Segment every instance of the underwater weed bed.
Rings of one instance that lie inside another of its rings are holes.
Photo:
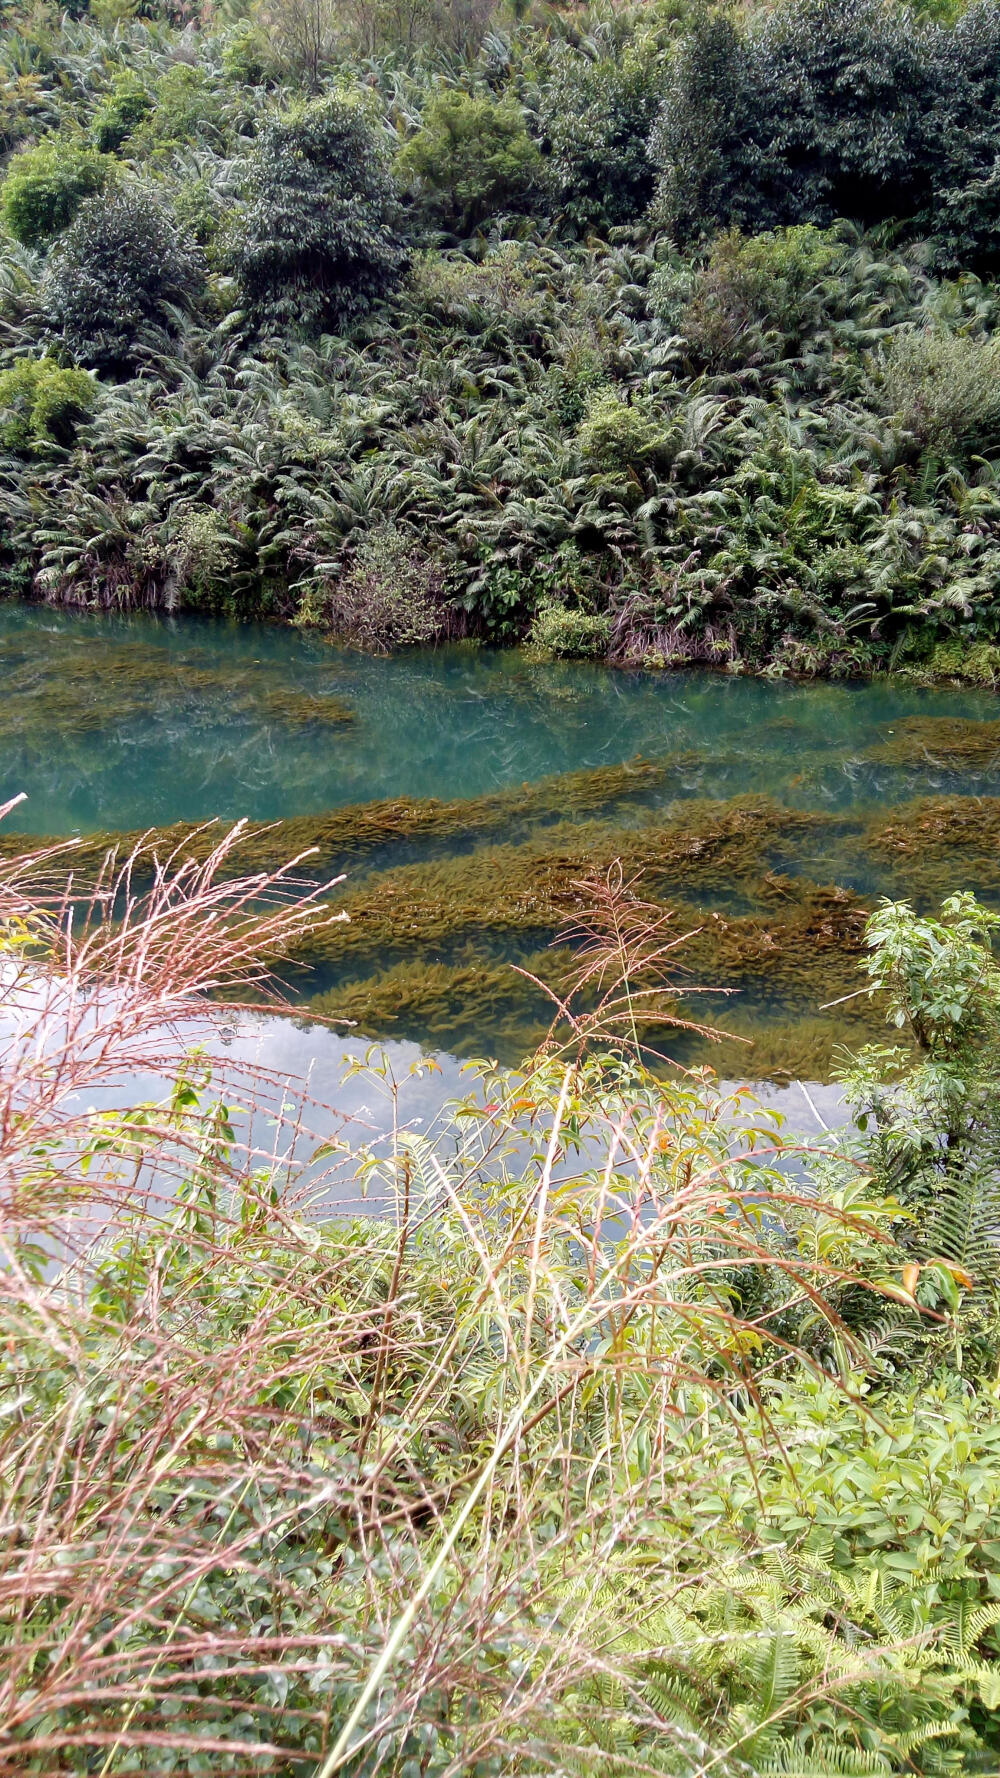
[[[715,1046],[682,1034],[671,1052],[685,1062],[709,1060],[727,1076],[827,1079],[838,1043],[874,1032],[866,1002],[849,999],[866,911],[880,894],[902,895],[927,908],[957,882],[1000,901],[1000,749],[992,696],[894,685],[775,685],[696,673],[661,676],[452,648],[376,660],[335,650],[280,629],[140,617],[112,620],[6,605],[0,609],[0,657],[6,659],[6,787],[29,795],[8,825],[46,835],[79,834],[73,869],[84,876],[152,830],[159,853],[204,861],[218,841],[211,817],[251,817],[231,869],[267,871],[298,855],[311,881],[346,874],[336,905],[351,916],[329,944],[300,946],[285,975],[301,1008],[354,1021],[358,1031],[516,1063],[544,1037],[552,1009],[513,964],[558,983],[572,963],[561,933],[579,904],[577,884],[619,862],[637,889],[692,934],[685,957],[694,977],[731,993],[712,1019],[742,1041]],[[23,839],[7,830],[1,844],[10,855]]]

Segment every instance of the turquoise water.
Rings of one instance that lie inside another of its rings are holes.
[[[0,607],[2,790],[5,797],[25,791],[28,801],[7,820],[9,830],[53,835],[154,826],[212,816],[269,820],[393,797],[462,799],[583,768],[672,755],[673,769],[662,799],[733,797],[757,791],[804,810],[859,811],[931,791],[993,792],[1000,783],[1000,758],[959,773],[929,758],[908,769],[867,758],[907,716],[997,719],[998,702],[988,694],[877,685],[802,685],[700,673],[670,675],[626,674],[584,664],[537,664],[516,653],[449,649],[379,660],[344,652],[286,629],[139,616],[117,619],[8,604]],[[340,724],[283,716],[277,705],[289,691],[344,707],[354,720]]]
[[[707,673],[627,674],[585,664],[535,663],[521,653],[454,648],[372,660],[287,629],[141,616],[117,619],[6,604],[0,607],[0,795],[27,797],[7,820],[7,832],[52,836],[144,830],[182,821],[303,818],[303,825],[268,842],[295,854],[315,845],[315,873],[340,875],[350,924],[290,966],[289,985],[304,1010],[349,1022],[355,1034],[516,1063],[546,1036],[552,1005],[511,963],[556,986],[573,972],[565,921],[582,905],[580,883],[620,860],[639,890],[691,931],[682,961],[712,996],[695,1001],[676,977],[679,1006],[729,1033],[722,1047],[678,1035],[671,1056],[759,1079],[830,1079],[839,1049],[882,1035],[879,1011],[856,996],[866,913],[878,895],[906,896],[928,908],[953,889],[972,888],[1000,906],[1000,701],[983,691],[933,691],[903,684],[793,684]],[[653,772],[619,769],[641,757]]]

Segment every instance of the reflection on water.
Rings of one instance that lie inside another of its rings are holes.
[[[694,933],[684,957],[699,983],[734,995],[697,1008],[741,1040],[710,1049],[694,1038],[674,1043],[677,1060],[710,1060],[725,1074],[780,1080],[828,1078],[838,1045],[879,1035],[879,1019],[866,1000],[844,1000],[857,985],[866,910],[878,894],[907,895],[923,906],[966,886],[1000,903],[1000,724],[992,695],[892,685],[791,685],[708,674],[624,674],[585,664],[536,664],[519,654],[455,648],[378,660],[340,651],[285,629],[139,617],[118,620],[11,605],[0,607],[2,794],[28,793],[8,825],[38,835],[121,833],[217,817],[280,822],[273,834],[248,841],[247,865],[265,866],[315,846],[314,871],[347,876],[340,894],[351,921],[296,961],[289,983],[304,1006],[354,1021],[356,1032],[460,1054],[493,1054],[512,1064],[543,1037],[550,1009],[513,961],[561,988],[573,970],[559,928],[581,901],[580,881],[620,860],[640,892]]]
[[[400,1132],[434,1138],[451,1127],[449,1108],[457,1101],[483,1103],[483,1086],[465,1064],[443,1051],[430,1056],[415,1043],[391,1042],[374,1048],[316,1025],[271,1015],[233,1018],[227,1017],[189,1028],[187,1039],[202,1046],[215,1065],[216,1092],[240,1103],[251,1080],[254,1086],[254,1111],[246,1118],[235,1115],[239,1138],[283,1184],[285,1201],[301,1204],[313,1218],[362,1209],[371,1214],[393,1214],[396,1205],[378,1189],[362,1188],[353,1156],[363,1149],[387,1159]],[[788,1129],[807,1143],[845,1125],[846,1113],[837,1087],[797,1083],[789,1087],[758,1087],[760,1103],[785,1117]],[[86,1106],[104,1110],[163,1099],[169,1084],[162,1076],[130,1074],[119,1083],[86,1092]],[[573,1175],[604,1156],[571,1156],[556,1169],[556,1176]],[[309,1165],[314,1151],[339,1142],[349,1151],[341,1167],[325,1151],[320,1165]],[[66,1114],[85,1107],[66,1095]],[[525,1140],[525,1161],[532,1151]]]

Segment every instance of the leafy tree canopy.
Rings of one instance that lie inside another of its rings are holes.
[[[414,180],[428,213],[456,235],[466,236],[491,216],[524,203],[539,180],[541,165],[539,150],[526,131],[523,115],[515,105],[454,91],[439,94],[429,103],[420,129],[401,152],[397,165],[401,176]]]
[[[87,201],[51,256],[43,290],[51,320],[75,356],[97,367],[118,368],[131,364],[146,332],[170,326],[172,306],[190,303],[200,290],[205,275],[197,248],[182,230],[166,201],[138,182],[129,181]]]
[[[266,121],[249,164],[245,197],[236,227],[233,263],[247,311],[259,322],[334,328],[361,314],[398,282],[406,258],[399,230],[397,196],[386,149],[360,97],[333,94]]]

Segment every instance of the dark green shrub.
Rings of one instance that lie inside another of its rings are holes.
[[[131,365],[146,330],[169,328],[171,306],[189,305],[203,286],[204,272],[200,254],[162,198],[133,180],[87,201],[51,258],[43,289],[50,318],[76,357],[97,367],[122,368]]]
[[[403,150],[396,164],[402,177],[414,183],[429,214],[446,229],[465,237],[491,216],[524,205],[540,177],[541,163],[539,150],[527,133],[521,109],[509,103],[479,98],[457,90],[440,94],[429,103],[420,129]]]
[[[150,112],[153,104],[151,96],[140,80],[127,72],[116,79],[109,94],[96,113],[92,125],[93,140],[98,150],[105,154],[116,154]]]
[[[735,196],[741,171],[738,161],[742,141],[752,130],[752,118],[745,43],[731,19],[723,13],[699,12],[676,57],[664,102],[650,136],[649,154],[659,171],[656,205],[658,215],[682,242],[738,220]]]
[[[994,270],[1000,263],[1000,197],[996,169],[1000,148],[1000,9],[993,0],[977,0],[952,25],[874,0],[789,0],[740,26],[724,15],[707,14],[696,21],[674,64],[666,98],[651,138],[651,152],[660,170],[658,211],[681,241],[732,225],[751,233],[801,221],[822,226],[846,216],[867,227],[895,219],[932,240],[937,263],[944,268]]]
[[[664,62],[653,40],[638,40],[617,57],[591,59],[582,54],[566,52],[558,59],[544,118],[550,149],[554,199],[563,213],[575,226],[607,228],[633,222],[646,208],[654,191],[655,169],[646,144],[662,96],[665,74]]]
[[[270,119],[263,127],[248,169],[246,197],[237,227],[233,261],[246,309],[257,321],[336,328],[363,312],[397,284],[406,258],[398,231],[397,197],[385,150],[360,98],[329,96]]]
[[[77,425],[94,411],[98,391],[91,376],[82,370],[61,368],[51,357],[38,359],[22,359],[0,374],[0,441],[6,450],[24,455],[54,445],[67,445],[72,442]]]
[[[756,18],[741,32],[727,19],[708,17],[693,30],[679,58],[650,147],[662,171],[660,198],[662,213],[683,239],[717,226],[735,224],[751,232],[799,221],[824,226],[840,215],[868,224],[916,212],[925,198],[932,167],[926,149],[926,124],[935,99],[934,32],[903,10],[889,9],[875,0],[799,0]]]
[[[96,150],[81,142],[50,136],[34,147],[18,154],[10,165],[0,196],[5,223],[11,234],[24,245],[33,248],[44,246],[71,223],[84,199],[102,189],[112,163]]]
[[[964,10],[952,29],[936,34],[936,101],[927,121],[927,149],[934,173],[921,223],[933,235],[937,261],[945,270],[972,268],[994,273],[1000,265],[1000,9],[991,0],[980,0]]]

